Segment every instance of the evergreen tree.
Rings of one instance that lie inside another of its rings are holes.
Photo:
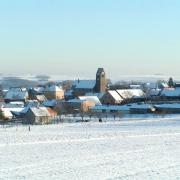
[[[174,82],[172,77],[170,77],[168,83],[169,87],[174,87]]]

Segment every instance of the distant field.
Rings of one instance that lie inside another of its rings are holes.
[[[20,180],[23,179],[41,179],[45,180],[52,179],[68,179],[86,179],[92,180],[107,179],[111,180],[118,179],[168,179],[180,179],[180,118],[164,119],[156,119],[109,122],[100,123],[96,122],[82,123],[67,123],[54,125],[38,126],[31,126],[31,132],[28,131],[28,126],[8,127],[4,128],[0,127],[0,179]]]
[[[74,77],[66,75],[15,75],[17,76],[9,75],[4,75],[0,74],[0,84],[2,84],[2,83],[7,86],[12,86],[15,84],[13,80],[15,79],[18,80],[18,84],[22,84],[26,82],[25,81],[33,83],[41,82],[54,81],[71,80],[75,80],[79,78],[82,79],[95,79],[95,74],[94,77]],[[137,81],[142,82],[140,81],[147,82],[155,82],[158,80],[167,80],[169,79],[169,75],[156,74],[154,75],[141,75],[137,76],[133,75],[119,75],[118,77],[114,78],[109,75],[107,75],[107,78],[109,78],[113,81],[111,82],[122,81]],[[173,79],[178,81],[180,78],[179,76],[173,76]]]

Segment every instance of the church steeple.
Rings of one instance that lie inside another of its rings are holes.
[[[98,93],[105,92],[107,87],[106,75],[104,69],[102,68],[98,68],[96,75],[96,92]]]

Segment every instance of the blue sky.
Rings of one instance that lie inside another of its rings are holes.
[[[104,67],[109,76],[113,78],[124,74],[131,75],[158,74],[180,75],[179,67],[180,55],[179,47],[180,47],[180,0],[25,0],[5,0],[7,1],[0,0],[0,72],[5,73],[11,73],[60,74],[72,76],[93,77],[95,72],[98,67]]]

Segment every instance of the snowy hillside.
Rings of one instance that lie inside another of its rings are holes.
[[[19,179],[41,179],[45,180],[52,179],[68,179],[84,179],[91,180],[108,179],[108,180],[121,179],[176,179],[180,178],[180,118],[173,119],[139,120],[97,123],[99,122],[63,124],[43,126],[32,126],[29,133],[28,126],[10,127],[4,128],[0,127],[0,179]]]

